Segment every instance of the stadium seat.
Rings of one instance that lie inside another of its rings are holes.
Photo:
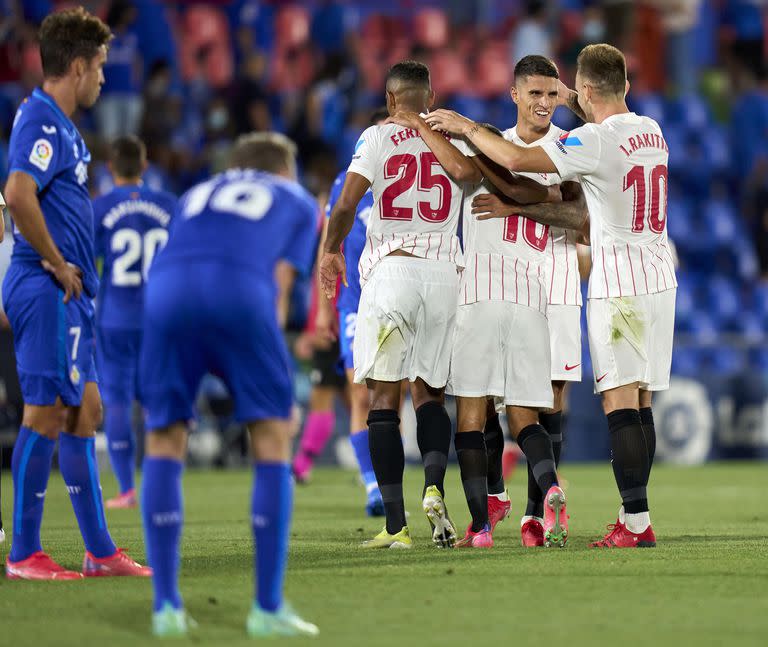
[[[705,345],[710,345],[716,342],[718,338],[718,330],[709,312],[702,310],[698,310],[691,315],[689,322],[689,328],[686,332],[690,335],[691,340],[698,344]]]
[[[474,74],[475,83],[474,88],[475,93],[485,98],[508,97],[509,89],[512,83],[513,71],[510,64],[506,46],[493,45],[484,48],[478,55],[476,60]]]
[[[214,7],[198,4],[188,8],[183,16],[181,25],[182,33],[180,40],[180,60],[182,75],[186,81],[202,74],[213,87],[221,88],[229,84],[234,76],[234,63],[232,51],[229,45],[230,36],[227,19],[222,11]]]
[[[307,9],[297,4],[290,4],[279,9],[275,18],[275,25],[276,47],[281,50],[286,50],[300,47],[308,43],[310,34],[310,25],[311,21],[309,13]]]
[[[747,364],[747,359],[743,350],[726,345],[717,345],[707,350],[708,367],[720,377],[732,375],[737,372],[744,369]]]
[[[660,94],[651,92],[643,92],[634,94],[630,93],[627,98],[630,109],[638,114],[652,118],[660,124],[664,129],[665,115],[665,107],[663,98]]]
[[[474,95],[462,94],[455,94],[447,103],[449,108],[466,116],[475,121],[486,122],[490,120],[488,105],[484,100]]]
[[[447,45],[450,33],[450,26],[448,17],[442,9],[434,7],[420,9],[413,18],[412,24],[414,40],[417,45],[429,49],[438,49]]]
[[[280,93],[301,91],[308,87],[313,78],[315,69],[315,60],[310,49],[304,48],[296,50],[277,51],[273,57],[270,73],[270,88]]]
[[[688,95],[670,100],[667,104],[665,112],[669,123],[683,126],[687,129],[693,131],[699,131],[709,126],[713,121],[711,110],[702,97],[698,95]]]
[[[672,374],[690,377],[699,375],[704,367],[704,358],[702,349],[696,346],[676,343],[673,350],[672,361]]]
[[[733,245],[738,235],[738,217],[730,201],[724,200],[710,200],[705,202],[703,214],[703,226],[707,228],[712,234],[719,245],[727,247]]]
[[[469,85],[469,76],[465,60],[452,51],[446,49],[434,53],[429,61],[433,89],[436,91],[438,103],[444,102],[449,96],[466,89]]]

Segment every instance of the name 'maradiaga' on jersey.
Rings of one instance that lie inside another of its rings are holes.
[[[88,166],[91,156],[77,128],[56,104],[52,97],[39,88],[35,88],[19,107],[15,116],[9,144],[9,174],[20,171],[31,176],[37,184],[39,201],[48,231],[65,259],[83,270],[83,286],[87,296],[94,297],[97,293],[98,279],[95,266],[93,242],[93,214],[88,188]],[[12,262],[24,264],[33,270],[44,272],[40,256],[15,228]]]
[[[652,119],[632,113],[612,115],[599,124],[587,124],[542,145],[564,179],[580,178],[589,210],[592,265],[589,287],[589,298],[617,297],[659,293],[677,286],[674,264],[667,237],[667,176],[668,148],[659,125]]]
[[[359,266],[361,282],[365,282],[376,265],[383,257],[399,249],[417,257],[462,264],[460,243],[457,234],[462,198],[462,187],[447,175],[435,156],[416,131],[393,124],[370,126],[361,136],[348,171],[364,176],[371,184],[373,203],[368,223],[366,246],[361,256]]]
[[[582,305],[581,284],[578,263],[578,256],[575,231],[550,226],[544,265],[545,283],[548,305]],[[555,141],[566,132],[551,123],[550,128],[543,137],[530,144],[525,143],[517,134],[516,127],[508,129],[502,134],[505,139],[523,147],[534,147],[550,141]],[[531,178],[540,183],[548,186],[561,183],[562,179],[558,174],[519,173],[519,175]]]
[[[104,259],[98,299],[97,322],[101,327],[136,330],[141,329],[144,297],[144,284],[154,258],[167,242],[169,225],[176,209],[177,199],[171,193],[153,190],[144,185],[124,185],[116,188],[93,201],[96,257]]]
[[[347,286],[341,283],[336,306],[339,311],[352,312],[357,312],[361,291],[359,268],[359,262],[366,244],[367,234],[367,226],[373,204],[373,193],[369,190],[364,195],[358,204],[353,225],[343,244],[343,251],[346,263]],[[325,212],[327,217],[329,217],[340,195],[346,175],[346,171],[342,171],[335,180],[331,188]]]
[[[314,198],[297,183],[271,174],[252,170],[234,169],[219,174],[194,187],[181,197],[176,217],[172,221],[168,243],[153,265],[153,271],[161,271],[163,267],[191,261],[218,261],[250,270],[253,281],[268,285],[276,293],[274,274],[277,261],[286,260],[300,273],[307,275],[311,270],[317,239],[316,221],[317,207]],[[274,299],[264,307],[276,307]]]

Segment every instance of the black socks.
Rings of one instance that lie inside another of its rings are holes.
[[[369,431],[369,447],[373,466],[384,504],[386,516],[386,529],[389,534],[397,534],[406,524],[402,484],[405,460],[399,425],[400,420],[395,410],[372,410],[367,420]]]
[[[615,478],[622,500],[625,513],[633,514],[649,511],[646,489],[650,470],[650,451],[646,441],[646,435],[639,411],[635,409],[620,409],[607,414],[611,443],[611,460]]]
[[[467,502],[472,518],[472,532],[479,532],[488,522],[488,492],[487,485],[488,463],[485,440],[483,432],[479,431],[456,433],[454,443],[460,468],[462,482]]]
[[[555,462],[552,447],[552,442],[548,433],[540,424],[532,424],[521,430],[516,439],[521,449],[527,458],[531,477],[537,485],[539,490],[539,496],[543,502],[544,496],[550,487],[557,484],[557,476]],[[526,509],[526,515],[530,514]]]
[[[640,408],[639,412],[644,435],[648,452],[649,462],[648,470],[650,474],[654,459],[656,447],[656,439],[655,426],[651,407],[647,407],[645,408]]]
[[[504,437],[498,415],[494,415],[487,420],[485,426],[485,443],[488,467],[487,476],[487,485],[489,494],[502,494],[505,487],[503,477],[503,465]]]
[[[559,466],[561,453],[563,444],[563,435],[562,426],[563,413],[559,411],[551,414],[539,413],[539,419],[541,424],[549,435],[552,445],[552,450],[555,462],[555,468]],[[528,499],[525,514],[526,516],[543,517],[543,498],[544,494],[540,490],[537,482],[533,474],[530,463],[528,463]]]
[[[418,445],[421,453],[425,476],[425,483],[424,490],[431,485],[435,485],[444,497],[444,480],[446,471],[452,431],[451,421],[443,404],[435,401],[430,401],[420,406],[416,411]]]

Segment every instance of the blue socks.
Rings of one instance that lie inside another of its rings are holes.
[[[104,430],[107,439],[109,455],[112,467],[119,484],[121,495],[134,488],[135,456],[135,443],[132,426],[131,413],[131,404],[111,404],[105,406],[104,423]]]
[[[55,442],[22,425],[14,447],[12,458],[12,473],[14,489],[13,539],[9,559],[15,562],[23,560],[41,549],[40,532],[46,490],[50,472]]]
[[[71,499],[72,504],[86,548],[96,558],[104,558],[115,554],[116,548],[109,533],[104,512],[101,488],[95,454],[95,439],[78,437],[68,433],[61,433],[59,437],[59,467]]]
[[[252,494],[251,517],[255,547],[256,589],[256,601],[259,607],[268,612],[274,612],[283,605],[283,585],[287,562],[290,524],[292,512],[293,483],[289,463],[278,463],[256,462],[255,467],[254,483]]]
[[[366,429],[350,435],[350,442],[354,450],[361,474],[369,499],[374,498],[381,498],[375,473],[373,467],[370,454],[368,434],[368,430]]]
[[[181,478],[183,470],[183,464],[175,459],[146,456],[143,463],[142,498],[141,506],[148,562],[153,569],[154,611],[159,611],[167,601],[177,610],[183,606],[178,587],[178,578],[180,559],[180,541],[183,524],[183,503]]]

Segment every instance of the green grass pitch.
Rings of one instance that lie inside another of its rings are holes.
[[[496,546],[490,551],[441,551],[431,546],[426,519],[419,510],[420,470],[408,469],[406,479],[407,504],[415,550],[363,552],[357,544],[380,529],[380,521],[363,517],[363,493],[353,473],[334,469],[316,470],[311,486],[298,487],[286,595],[303,615],[321,627],[315,645],[388,647],[472,645],[644,645],[768,645],[768,468],[760,463],[730,463],[691,468],[655,467],[650,491],[654,526],[660,544],[655,550],[593,551],[585,547],[616,516],[617,497],[609,465],[564,467],[572,529],[567,549],[524,549],[519,546],[518,518],[524,500],[525,472],[520,468],[510,484],[514,515],[497,528]],[[182,590],[188,610],[200,625],[188,640],[195,645],[248,645],[244,624],[252,593],[252,553],[248,521],[250,472],[189,472],[185,477],[186,524],[183,542]],[[1,578],[0,583],[0,637],[6,645],[70,645],[135,646],[149,643],[151,582],[109,578],[71,583],[12,582]],[[57,473],[49,484],[43,528],[44,547],[63,564],[76,568],[82,559],[82,547],[66,492]],[[138,511],[108,511],[110,525],[115,541],[139,559],[145,557]],[[468,519],[456,467],[449,468],[447,503],[457,525],[463,529]],[[11,521],[11,481],[8,473],[3,476],[3,512],[8,527]],[[104,475],[105,493],[114,493],[114,480]],[[310,639],[287,639],[282,644],[307,644]],[[3,562],[8,551],[8,541],[0,547]]]

